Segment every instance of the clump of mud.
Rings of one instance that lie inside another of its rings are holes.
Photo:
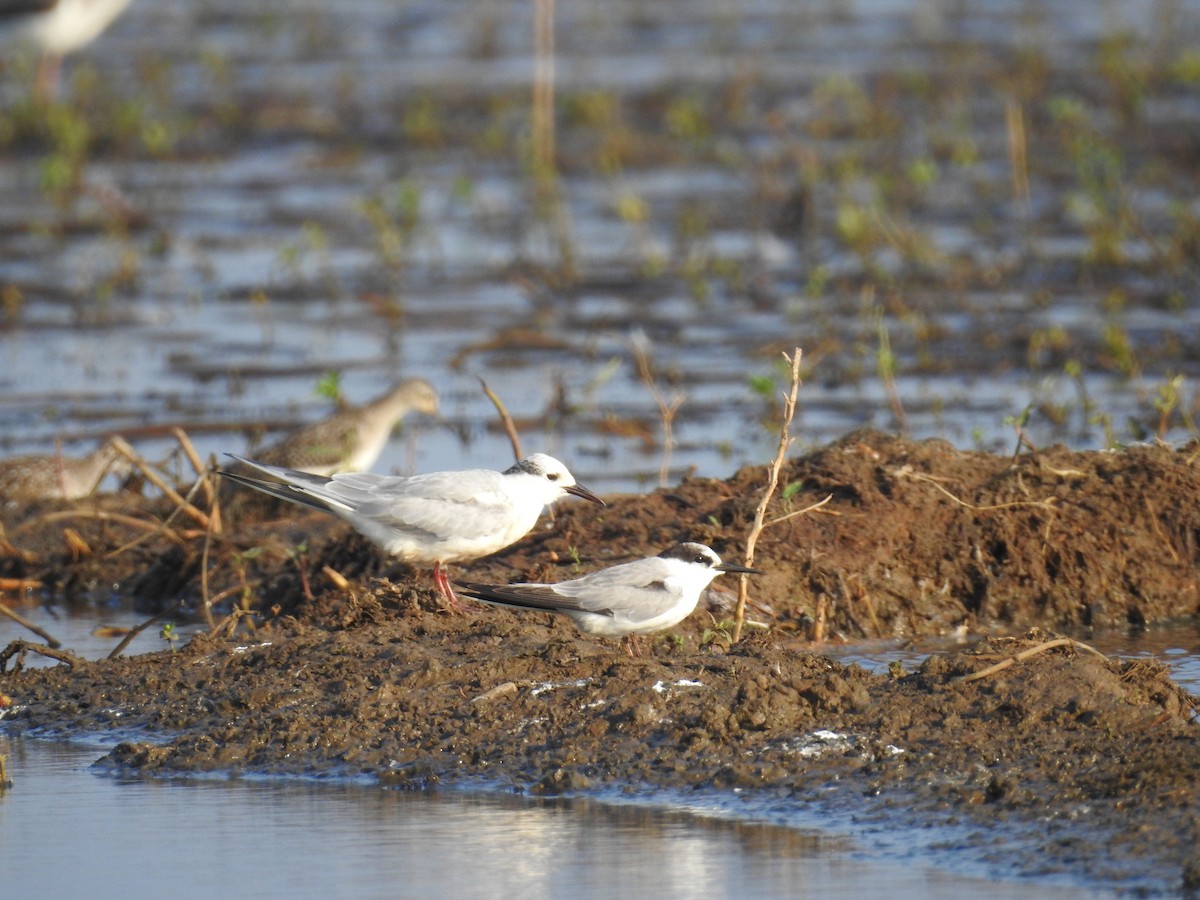
[[[786,500],[776,499],[767,518],[780,517],[832,494],[830,503],[817,512],[788,519],[762,533],[755,564],[767,572],[752,585],[757,618],[805,636],[819,612],[830,634],[848,639],[944,634],[964,626],[1127,627],[1190,616],[1200,611],[1197,565],[1200,561],[1200,442],[1179,449],[1149,444],[1111,452],[1078,452],[1056,447],[1012,457],[960,451],[941,441],[912,442],[864,430],[788,464],[783,482],[802,486]],[[176,514],[169,528],[155,528],[172,510],[161,503],[125,493],[86,507],[5,510],[0,577],[36,579],[56,594],[84,598],[99,588],[135,598],[149,612],[179,603],[194,611],[208,603],[220,614],[235,607],[260,619],[287,615],[332,628],[368,619],[338,576],[353,582],[384,574],[413,590],[408,603],[437,608],[428,573],[389,566],[369,544],[332,517],[290,509],[280,518],[229,516],[220,534],[192,528]],[[685,538],[710,544],[728,558],[738,558],[767,475],[764,467],[743,469],[728,481],[696,478],[646,496],[610,496],[605,510],[585,504],[560,503],[554,522],[501,553],[465,567],[473,580],[558,580],[628,559],[651,555]]]

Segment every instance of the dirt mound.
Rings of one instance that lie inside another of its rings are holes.
[[[1197,565],[1200,561],[1200,443],[1179,450],[1149,444],[1111,452],[1076,452],[1056,447],[1012,457],[959,451],[942,441],[912,442],[869,431],[857,433],[785,466],[783,485],[796,485],[787,498],[774,501],[769,520],[833,495],[826,508],[770,526],[759,541],[756,564],[768,573],[752,582],[757,617],[804,636],[817,615],[827,618],[829,633],[849,639],[945,633],[963,626],[1104,627],[1138,625],[1193,615],[1200,611]],[[336,575],[355,581],[384,573],[412,590],[411,602],[437,609],[428,573],[388,565],[370,545],[332,517],[299,512],[284,519],[235,519],[217,536],[174,519],[171,529],[155,528],[170,508],[129,494],[102,499],[96,506],[6,511],[8,551],[0,556],[0,577],[38,579],[55,593],[85,597],[101,585],[155,610],[179,601],[195,609],[206,592],[219,613],[236,606],[264,617],[289,615],[327,626],[354,624],[362,615]],[[738,557],[767,475],[764,468],[744,468],[729,481],[696,478],[646,496],[613,496],[604,510],[588,504],[560,504],[554,521],[502,553],[466,566],[474,580],[558,580],[638,556],[651,555],[684,538],[706,542],[730,558]],[[712,622],[699,615],[687,628],[694,631]]]

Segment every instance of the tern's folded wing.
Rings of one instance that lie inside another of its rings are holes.
[[[584,577],[555,584],[555,591],[562,598],[576,598],[585,605],[588,597],[603,596],[611,614],[620,619],[635,621],[652,619],[672,609],[680,601],[680,591],[670,580],[668,571],[655,558],[600,570]]]
[[[324,511],[333,511],[331,504],[310,491],[296,488],[284,483],[254,478],[235,471],[223,470],[218,473],[228,479],[286,501],[310,507]]]
[[[555,592],[553,586],[531,584],[493,585],[455,581],[456,585],[461,588],[463,593],[476,599],[495,604],[551,611],[567,611],[586,612],[598,615],[613,616],[613,611],[606,608],[599,608],[581,603],[579,599],[564,596]]]
[[[408,478],[385,478],[372,482],[343,475],[335,476],[336,491],[350,502],[359,516],[401,531],[418,531],[437,536],[453,535],[456,539],[466,541],[503,533],[512,527],[513,508],[510,498],[497,484],[499,473],[484,471],[477,472],[446,472]]]

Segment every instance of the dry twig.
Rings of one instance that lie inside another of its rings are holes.
[[[83,664],[85,660],[68,651],[53,648],[19,639],[10,642],[0,654],[0,674],[4,674],[8,671],[7,666],[10,659],[16,655],[16,660],[11,671],[14,675],[22,670],[26,653],[31,651],[43,656],[57,660],[73,667]]]
[[[490,388],[486,382],[481,376],[477,376],[485,394],[493,404],[497,410],[506,433],[512,445],[516,461],[523,459],[523,455],[520,440],[514,421],[500,398]]]
[[[954,679],[958,683],[966,683],[984,678],[1010,667],[1017,662],[1021,662],[1048,650],[1062,646],[1070,646],[1090,653],[1106,660],[1108,659],[1104,654],[1088,645],[1068,638],[1060,638],[1041,643],[1020,652],[980,671]]]
[[[154,534],[163,529],[159,523],[149,522],[127,515],[97,510],[78,510],[65,510],[53,512],[26,521],[12,531],[13,537],[40,524],[73,519],[91,519],[99,521],[119,523],[131,528]],[[165,533],[169,539],[180,546],[185,546],[185,541],[169,529]]]
[[[108,655],[107,659],[111,660],[118,657],[135,637],[148,627],[163,619],[180,608],[180,604],[175,604],[132,628]]]
[[[747,538],[743,565],[752,566],[758,538],[765,527],[765,513],[778,485],[779,475],[788,450],[792,442],[789,432],[795,409],[801,382],[800,373],[802,354],[801,348],[795,348],[793,356],[783,355],[791,366],[791,381],[789,390],[784,399],[784,407],[780,431],[780,441],[778,449],[769,469],[768,482],[756,510],[752,526]],[[745,611],[748,598],[749,585],[748,576],[744,574],[740,577],[732,643],[738,643],[745,623]],[[818,508],[828,502],[827,498],[815,506]]]
[[[35,590],[42,587],[42,581],[35,579],[13,578],[0,578],[0,591],[23,591]]]
[[[42,638],[51,648],[56,649],[62,646],[60,642],[39,626],[20,615],[3,604],[0,604],[0,613]]]
[[[166,519],[153,525],[143,534],[110,552],[107,557],[111,558],[117,556],[124,552],[161,533],[180,547],[186,546],[185,537],[172,529],[169,524],[184,510],[182,506],[176,505]],[[190,502],[200,488],[202,482],[198,479],[192,486],[185,499]],[[194,533],[186,532],[187,537],[194,537]],[[219,510],[213,514],[219,520]]]
[[[138,468],[147,479],[185,513],[206,529],[210,527],[209,516],[193,505],[176,491],[149,465],[142,458],[130,445],[117,435],[111,439],[113,444],[121,454],[127,458],[131,464]]]
[[[663,436],[663,452],[659,475],[659,487],[667,486],[671,456],[674,444],[673,431],[674,418],[684,399],[684,394],[675,394],[669,401],[663,396],[656,383],[645,336],[639,333],[630,342],[634,358],[636,371],[639,379],[649,390],[659,410]]]
[[[205,502],[211,508],[214,502],[216,495],[210,476],[215,465],[211,464],[207,466],[202,462],[190,438],[182,428],[174,427],[171,432],[179,444],[197,476],[203,482],[202,486],[205,496]],[[215,530],[219,533],[220,530],[218,526]]]
[[[913,470],[908,464],[893,471],[895,477],[904,477],[930,484],[957,504],[976,512],[982,512],[1024,507],[1034,507],[1046,509],[1053,509],[1057,498],[1049,497],[1041,500],[1021,501],[1012,501],[998,504],[982,505],[976,505],[963,500],[958,497],[939,484],[937,478]]]

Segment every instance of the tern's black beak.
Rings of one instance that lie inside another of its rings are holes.
[[[573,495],[596,503],[602,506],[607,506],[599,497],[590,490],[580,484],[576,484],[563,488],[566,492]]]
[[[722,562],[713,567],[722,572],[740,573],[749,574],[765,574],[762,570],[730,563]]]

